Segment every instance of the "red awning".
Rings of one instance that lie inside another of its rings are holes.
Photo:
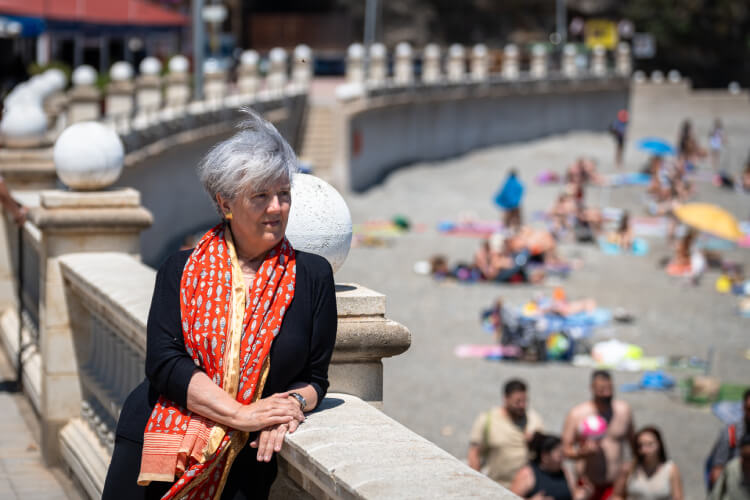
[[[36,17],[52,20],[90,23],[97,24],[156,26],[179,26],[188,24],[189,20],[186,16],[143,0],[0,0],[0,14]]]

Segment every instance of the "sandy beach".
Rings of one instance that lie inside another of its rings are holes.
[[[605,255],[594,245],[565,243],[560,247],[563,257],[581,259],[585,265],[565,279],[549,278],[541,285],[465,284],[446,282],[413,273],[414,262],[442,253],[450,262],[469,261],[480,239],[442,235],[435,229],[438,221],[469,216],[482,220],[497,220],[498,212],[491,200],[510,167],[516,166],[526,187],[524,209],[527,219],[536,211],[549,209],[561,185],[536,186],[534,179],[541,170],[551,169],[559,171],[581,154],[595,159],[602,173],[613,173],[613,142],[609,134],[577,132],[526,143],[486,149],[442,162],[417,164],[394,172],[381,184],[360,195],[345,195],[355,224],[402,214],[425,230],[393,238],[389,247],[352,249],[345,265],[336,275],[337,282],[357,282],[387,295],[387,316],[406,325],[412,333],[412,346],[405,354],[385,361],[384,411],[392,417],[461,459],[465,458],[471,424],[478,413],[500,402],[500,387],[507,378],[520,377],[529,382],[531,406],[542,414],[548,431],[559,433],[568,408],[588,398],[589,369],[564,363],[531,363],[457,358],[453,351],[458,344],[490,344],[493,337],[481,329],[479,312],[499,296],[512,305],[521,305],[538,292],[550,293],[553,286],[562,286],[570,298],[594,297],[601,308],[624,308],[636,317],[632,324],[612,323],[596,330],[594,341],[613,338],[641,346],[647,356],[687,355],[705,358],[711,347],[714,352],[711,374],[726,382],[750,381],[750,361],[745,357],[750,344],[750,320],[739,317],[736,298],[713,290],[718,271],[710,271],[697,287],[667,276],[658,262],[672,252],[664,237],[650,237],[648,256]],[[654,424],[663,429],[669,454],[682,469],[688,499],[704,498],[702,464],[722,424],[707,408],[686,405],[676,390],[663,393],[643,391],[617,394],[633,406],[636,426]],[[741,220],[750,219],[750,195],[715,188],[708,180],[710,167],[706,164],[697,177],[697,200],[720,204]],[[628,209],[633,216],[645,215],[644,186],[588,189],[587,204]],[[630,138],[661,132],[674,141],[681,116],[648,120],[649,100],[636,96]],[[729,116],[730,156],[735,164],[747,154],[749,118]],[[704,141],[712,116],[712,108],[694,110],[698,138]],[[636,171],[648,157],[628,147],[625,170]],[[742,263],[750,272],[750,249],[735,249],[724,252],[725,257]],[[641,379],[639,372],[614,372],[616,386]],[[678,381],[692,372],[670,371]]]

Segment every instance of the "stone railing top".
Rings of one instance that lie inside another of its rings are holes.
[[[69,254],[59,258],[63,274],[75,292],[85,298],[86,304],[94,304],[98,311],[111,322],[138,351],[145,352],[146,324],[156,272],[133,257],[124,253],[92,252],[91,253]],[[385,296],[355,284],[338,284],[336,288],[337,307],[340,320],[334,354],[336,360],[362,361],[397,355],[407,350],[411,340],[409,331],[399,323],[385,319]]]
[[[69,254],[59,258],[64,278],[78,295],[84,298],[85,302],[115,325],[118,331],[138,352],[145,354],[145,339],[146,326],[156,275],[155,271],[133,257],[123,253],[111,252]]]
[[[473,470],[445,451],[413,432],[362,400],[354,396],[331,393],[324,399],[318,410],[310,414],[295,433],[287,435],[280,455],[294,467],[295,482],[303,482],[307,491],[315,490],[322,494],[315,497],[347,499],[456,498],[476,497],[481,498],[512,499],[519,498],[485,476]]]

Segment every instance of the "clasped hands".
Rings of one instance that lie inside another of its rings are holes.
[[[269,462],[274,452],[278,453],[282,447],[284,436],[288,433],[293,433],[305,417],[297,400],[289,396],[290,391],[277,393],[247,405],[243,405],[239,408],[235,417],[237,424],[232,427],[248,432],[260,431],[256,439],[249,444],[253,448],[257,448],[257,461]]]

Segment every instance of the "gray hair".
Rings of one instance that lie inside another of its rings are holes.
[[[214,146],[198,165],[198,173],[200,180],[220,214],[224,216],[215,196],[220,193],[226,200],[234,200],[239,193],[251,186],[255,189],[262,190],[267,186],[283,179],[287,179],[291,182],[293,175],[298,169],[296,155],[291,147],[274,126],[249,107],[244,107],[240,110],[248,116],[238,124],[239,131],[228,139]]]

